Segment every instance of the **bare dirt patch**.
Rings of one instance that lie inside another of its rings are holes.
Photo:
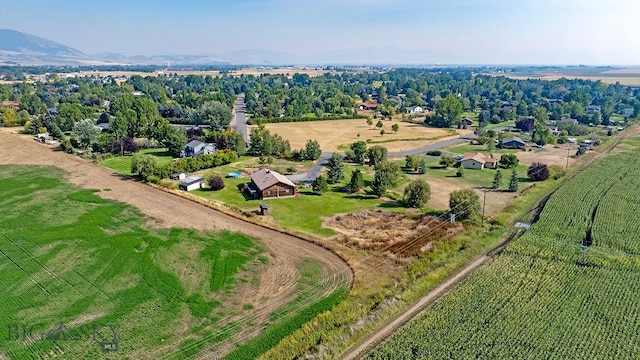
[[[360,140],[365,142],[368,138],[373,141],[394,140],[422,138],[433,140],[405,141],[386,142],[378,144],[388,148],[389,151],[400,151],[416,148],[434,143],[453,134],[445,129],[427,127],[423,125],[397,121],[383,121],[385,134],[380,136],[380,128],[375,128],[376,120],[372,126],[368,126],[365,119],[352,119],[350,120],[335,120],[300,122],[265,124],[266,128],[272,133],[278,134],[290,142],[292,149],[302,148],[308,139],[317,139],[323,151],[336,151],[342,145],[346,145]],[[394,133],[391,128],[396,123],[399,127],[398,133]],[[456,136],[463,133],[457,131]]]
[[[568,159],[568,165],[571,166],[576,162],[575,154],[577,150],[577,145],[574,144],[570,146],[566,144],[560,145],[547,145],[543,150],[535,151],[525,151],[517,152],[516,154],[521,164],[526,165],[530,165],[534,162],[543,163],[549,165],[558,165],[564,167],[567,165],[567,157]]]
[[[430,216],[402,214],[380,211],[367,210],[361,212],[335,216],[325,221],[325,225],[344,235],[336,237],[341,241],[352,247],[379,252],[394,257],[406,258],[419,255],[428,252],[435,241],[439,241],[450,237],[463,229],[461,223],[454,223],[444,222],[435,217]]]

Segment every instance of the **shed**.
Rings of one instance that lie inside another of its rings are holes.
[[[203,186],[203,178],[199,176],[190,176],[183,179],[179,187],[181,190],[190,191],[204,187]]]
[[[260,215],[265,216],[269,215],[268,214],[269,206],[265,204],[261,204],[259,205],[260,209]]]
[[[170,175],[170,179],[175,180],[182,180],[186,178],[186,174],[184,173],[174,173]]]

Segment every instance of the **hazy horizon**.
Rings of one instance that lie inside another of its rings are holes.
[[[633,19],[640,9],[640,5],[630,0],[597,1],[589,0],[527,0],[521,1],[497,0],[440,0],[428,1],[406,0],[354,0],[346,2],[335,0],[318,0],[310,3],[292,0],[241,0],[232,2],[189,0],[178,3],[165,0],[132,2],[123,0],[103,1],[62,0],[54,2],[39,0],[1,1],[0,26],[52,40],[90,54],[109,52],[136,55],[170,55],[223,54],[255,49],[272,51],[274,56],[289,55],[303,62],[411,63],[416,64],[460,64],[631,65],[640,63],[640,24]]]

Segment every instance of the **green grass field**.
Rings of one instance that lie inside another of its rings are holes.
[[[564,359],[568,358],[601,359],[635,359],[640,351],[640,299],[637,294],[640,283],[640,227],[637,218],[640,211],[640,138],[632,138],[625,141],[609,155],[578,174],[551,196],[539,218],[530,230],[507,246],[503,253],[471,275],[464,283],[368,355],[369,359],[411,358],[415,359],[522,358]]]
[[[104,357],[92,329],[102,329],[106,342],[113,338],[107,331],[111,325],[117,328],[118,358],[157,358],[177,351],[185,340],[203,338],[218,326],[216,320],[242,310],[242,304],[230,304],[236,283],[256,281],[262,263],[260,246],[251,238],[228,232],[200,232],[184,229],[151,230],[143,227],[146,218],[130,206],[101,198],[89,190],[79,189],[61,182],[62,172],[53,168],[2,166],[0,170],[0,204],[5,211],[0,215],[0,295],[3,305],[0,309],[0,329],[16,339],[5,340],[6,333],[0,341],[0,358],[99,358]],[[41,338],[61,323],[65,330],[56,337]],[[33,337],[23,338],[19,330],[24,327],[37,329]],[[215,345],[215,338],[207,345]]]
[[[118,173],[124,175],[132,175],[131,170],[131,163],[132,155],[127,155],[123,156],[116,156],[100,161],[100,165],[107,167],[114,170]],[[174,158],[168,153],[166,148],[161,148],[159,149],[143,149],[138,152],[141,154],[147,154],[152,155],[158,158],[158,165],[163,165],[168,163]]]

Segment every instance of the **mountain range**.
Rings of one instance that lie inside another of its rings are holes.
[[[9,29],[0,29],[0,64],[39,65],[182,65],[192,66],[207,65],[282,65],[305,64],[424,64],[437,62],[435,54],[417,50],[407,50],[392,46],[346,49],[321,52],[309,52],[302,54],[297,54],[260,49],[242,50],[218,54],[177,55],[173,54],[150,55],[134,55],[106,52],[89,55],[68,46],[46,39]]]

